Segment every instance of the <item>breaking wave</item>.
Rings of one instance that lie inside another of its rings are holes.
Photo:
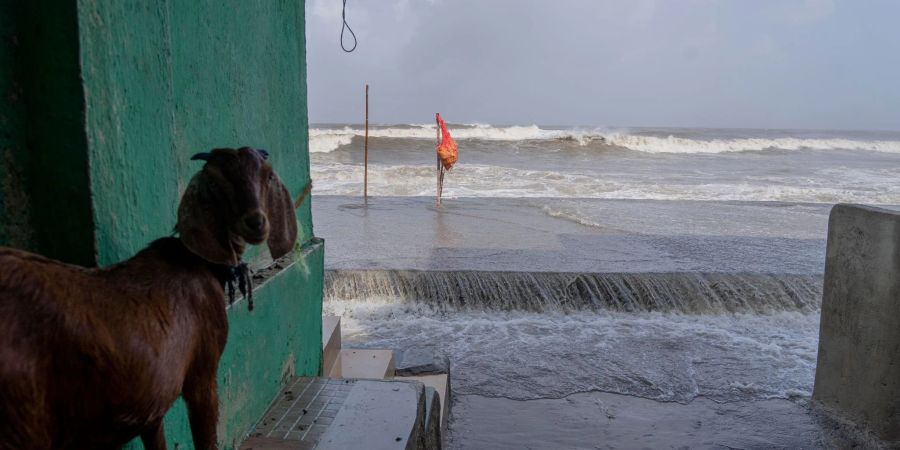
[[[876,141],[841,139],[772,138],[774,139],[757,138],[721,139],[701,140],[671,136],[664,137],[640,136],[623,134],[605,137],[607,144],[648,153],[720,153],[775,150],[855,150],[891,153],[900,153],[900,141]]]
[[[352,143],[353,135],[349,134],[314,134],[315,130],[310,130],[310,138],[309,149],[310,153],[327,153],[333,151],[342,146]]]
[[[673,136],[657,136],[600,130],[576,129],[544,129],[536,125],[499,127],[482,124],[450,125],[454,138],[458,140],[519,141],[550,140],[573,142],[583,146],[596,143],[609,147],[648,153],[706,154],[776,150],[851,150],[890,153],[900,153],[900,140],[875,140],[840,138],[798,138],[794,137],[760,138],[702,139]],[[310,129],[310,151],[314,153],[327,153],[352,143],[354,137],[362,137],[365,133],[364,129],[346,126],[342,128],[320,128]],[[369,129],[369,138],[422,139],[434,140],[436,132],[435,124],[422,124],[391,127],[373,127]]]
[[[461,140],[473,139],[501,141],[543,140],[554,139],[573,139],[582,138],[587,142],[594,137],[587,135],[581,136],[581,133],[559,130],[544,130],[535,125],[527,126],[496,127],[482,124],[473,124],[455,128],[451,125],[452,132],[454,139]],[[365,135],[365,129],[347,127],[340,129],[310,129],[310,146],[311,152],[329,152],[335,150],[341,146],[350,144],[353,137],[361,137]],[[436,136],[436,125],[409,125],[393,128],[374,127],[369,129],[369,138],[425,139],[433,140]]]

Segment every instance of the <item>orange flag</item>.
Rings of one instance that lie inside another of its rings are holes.
[[[437,147],[437,154],[445,170],[450,170],[457,161],[458,159],[458,146],[451,136],[444,121],[439,114],[436,114],[437,121],[440,124],[442,136],[441,142]]]

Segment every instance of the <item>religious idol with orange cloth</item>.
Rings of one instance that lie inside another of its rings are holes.
[[[449,171],[458,160],[458,146],[451,136],[444,121],[441,117],[439,113],[436,113],[436,122],[439,128],[438,133],[438,140],[436,149],[437,153],[437,204],[441,204],[441,199],[444,175],[445,171]]]
[[[458,145],[451,136],[444,121],[439,114],[436,114],[436,119],[441,131],[441,138],[437,148],[437,155],[441,162],[444,169],[449,171],[458,159]]]

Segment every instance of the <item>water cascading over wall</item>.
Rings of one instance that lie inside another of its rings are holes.
[[[520,310],[537,312],[581,310],[631,312],[669,312],[694,314],[741,313],[763,314],[785,311],[810,312],[819,310],[823,277],[814,275],[680,272],[664,273],[564,273],[542,272],[432,271],[394,270],[341,270],[326,271],[325,300],[348,300],[385,299],[395,302],[421,302],[443,310]]]

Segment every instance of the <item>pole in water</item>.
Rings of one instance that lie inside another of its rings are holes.
[[[367,203],[367,187],[368,165],[368,97],[369,87],[367,83],[365,86],[365,127],[364,150],[364,199]]]
[[[436,188],[436,204],[439,206],[441,203],[442,179],[441,175],[442,169],[442,165],[440,157],[437,153],[437,148],[439,148],[441,141],[441,133],[440,124],[438,118],[440,113],[436,113],[436,128],[437,132],[436,137],[436,157],[437,161],[436,180],[437,183]]]

